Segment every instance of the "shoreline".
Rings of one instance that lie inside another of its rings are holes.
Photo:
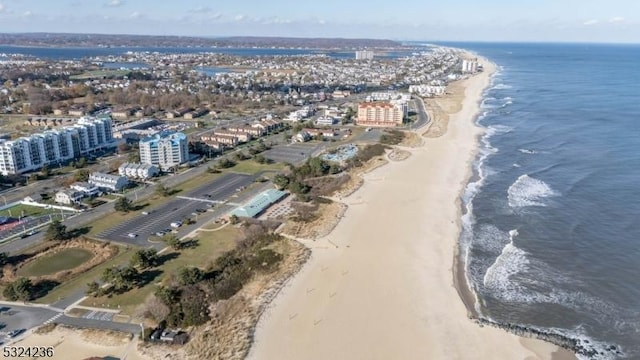
[[[248,359],[257,359],[396,358],[411,359],[489,358],[576,359],[569,352],[547,342],[527,337],[521,337],[494,327],[484,326],[473,320],[467,306],[469,292],[460,286],[460,262],[453,262],[458,256],[458,242],[461,229],[461,194],[473,173],[471,165],[477,155],[479,140],[484,130],[474,122],[479,114],[479,105],[495,68],[486,59],[482,59],[486,72],[464,80],[462,107],[447,118],[448,128],[440,136],[427,139],[421,147],[406,150],[412,154],[407,160],[388,164],[364,175],[364,185],[342,201],[349,206],[344,217],[330,234],[318,240],[303,242],[313,250],[310,259],[294,277],[290,279],[259,320]]]

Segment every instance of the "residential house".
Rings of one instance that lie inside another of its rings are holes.
[[[190,112],[184,114],[184,118],[187,119],[191,120],[192,119],[198,118],[205,115],[209,112],[209,110],[205,108],[200,108]]]
[[[69,205],[79,203],[84,196],[82,192],[70,189],[65,189],[57,192],[55,196],[55,202],[62,204]]]
[[[76,182],[70,185],[71,189],[82,193],[86,196],[91,197],[98,196],[100,192],[100,190],[94,185],[90,184],[86,182]]]
[[[90,174],[89,183],[94,185],[100,189],[111,191],[120,191],[125,188],[128,184],[128,180],[125,176],[113,175],[97,172],[93,172],[95,173]]]
[[[149,164],[133,163],[123,163],[118,169],[119,175],[128,177],[129,178],[143,179],[144,180],[157,176],[159,173],[159,169],[157,166]]]

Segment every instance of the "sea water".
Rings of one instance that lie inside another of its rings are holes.
[[[478,123],[486,128],[475,164],[475,173],[463,195],[463,227],[460,244],[469,282],[478,299],[476,309],[483,318],[506,324],[515,324],[577,339],[580,345],[598,353],[582,357],[595,359],[640,358],[640,83],[640,45],[554,44],[456,44],[448,45],[472,50],[496,63],[498,70],[485,94]]]

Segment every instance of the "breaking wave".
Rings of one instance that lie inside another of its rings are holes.
[[[519,177],[509,188],[507,191],[508,195],[508,203],[511,208],[520,208],[530,206],[546,206],[542,200],[549,197],[560,195],[547,184],[543,181],[530,177],[526,174]]]

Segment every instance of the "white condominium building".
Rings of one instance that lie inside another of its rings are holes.
[[[461,71],[464,73],[474,73],[478,71],[478,63],[477,59],[473,59],[475,60],[463,60],[461,66]]]
[[[107,174],[98,172],[95,172],[89,175],[88,183],[98,188],[103,190],[114,191],[120,191],[128,185],[128,179],[123,176]]]
[[[355,52],[355,56],[356,60],[370,60],[374,58],[374,51],[370,50],[360,50]]]
[[[188,161],[188,143],[186,135],[180,132],[163,132],[153,136],[144,138],[139,142],[140,156],[140,161],[144,164],[155,165],[164,171],[174,166],[179,165]]]
[[[26,137],[22,137],[15,140],[7,141],[0,140],[0,173],[4,175],[17,174],[40,169],[45,165],[62,163],[80,156],[91,151],[115,146],[113,140],[111,119],[82,118],[73,126],[53,130],[49,130]]]

